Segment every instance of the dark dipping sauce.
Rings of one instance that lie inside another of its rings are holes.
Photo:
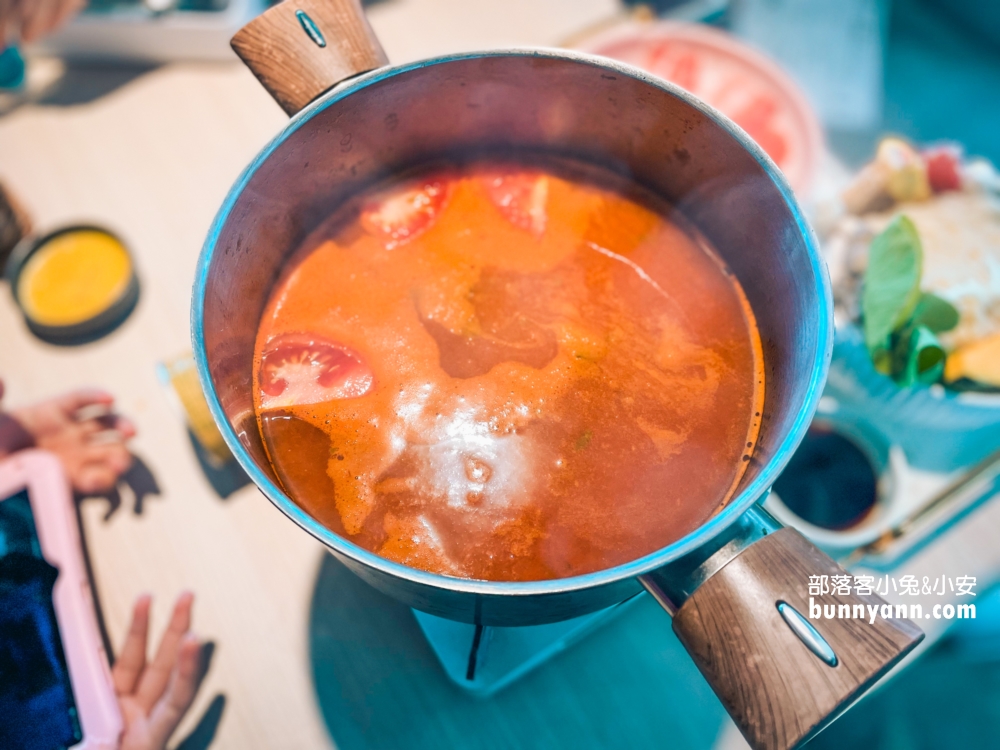
[[[728,501],[744,471],[755,443],[764,391],[762,353],[753,315],[738,284],[702,240],[667,207],[618,178],[560,167],[496,162],[476,162],[399,179],[344,205],[303,245],[275,289],[262,318],[256,343],[255,408],[272,465],[289,495],[321,523],[359,545],[397,563],[452,576],[500,581],[561,578],[605,569],[651,553],[699,527]]]

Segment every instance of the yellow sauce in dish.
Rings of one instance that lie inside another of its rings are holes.
[[[28,259],[20,275],[17,286],[18,298],[26,314],[38,324],[52,326],[69,326],[81,323],[103,313],[125,294],[132,275],[131,259],[121,242],[109,234],[96,230],[79,230],[60,234],[47,242]]]

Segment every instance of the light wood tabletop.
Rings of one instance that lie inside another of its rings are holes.
[[[217,644],[211,668],[196,704],[177,736],[188,734],[219,694],[225,697],[225,708],[213,748],[320,748],[333,746],[317,705],[309,661],[309,607],[324,554],[319,544],[291,524],[250,485],[223,499],[215,493],[199,467],[186,432],[156,376],[156,363],[190,350],[190,293],[197,256],[212,218],[237,175],[287,118],[235,56],[232,64],[177,64],[158,68],[95,101],[68,107],[25,105],[0,119],[0,178],[23,200],[41,232],[78,221],[104,225],[120,234],[134,253],[142,286],[141,300],[132,317],[110,336],[79,348],[57,347],[40,342],[27,331],[8,291],[0,292],[0,374],[8,389],[3,401],[8,408],[87,384],[113,391],[121,411],[135,419],[139,432],[132,449],[151,469],[161,492],[145,498],[142,515],[135,514],[128,499],[107,519],[107,503],[90,499],[82,504],[84,528],[104,617],[113,644],[121,644],[134,598],[145,591],[154,594],[154,636],[158,637],[173,598],[185,588],[196,592],[195,630]],[[509,0],[502,2],[459,0],[395,0],[371,6],[369,19],[392,63],[451,52],[516,44],[550,45],[616,12],[614,0]],[[979,575],[979,591],[1000,569],[1000,547],[994,542],[1000,523],[1000,503],[987,503],[907,562],[900,572],[931,576]],[[920,624],[937,636],[947,623],[930,620]],[[740,743],[724,730],[721,744]]]
[[[107,503],[90,499],[81,505],[85,532],[104,617],[113,644],[121,644],[134,598],[145,591],[154,594],[153,634],[157,639],[174,597],[185,588],[196,592],[195,630],[218,645],[197,702],[176,737],[187,735],[218,694],[227,700],[213,748],[320,748],[332,745],[317,708],[309,667],[308,622],[310,602],[323,553],[319,544],[293,526],[250,485],[222,500],[212,489],[198,465],[187,435],[156,376],[156,363],[190,350],[190,293],[196,260],[211,220],[235,178],[287,118],[234,55],[232,64],[178,64],[158,68],[93,102],[69,107],[26,105],[0,119],[0,178],[22,199],[40,232],[75,222],[97,223],[118,232],[135,256],[142,287],[140,304],[123,326],[105,339],[77,348],[57,347],[40,342],[27,331],[7,289],[0,293],[0,374],[6,385],[5,406],[23,404],[84,385],[102,386],[117,396],[119,409],[135,420],[139,433],[132,450],[150,467],[161,493],[146,497],[142,514],[135,516],[128,500],[106,521]],[[370,8],[370,20],[391,60],[398,63],[449,52],[514,44],[550,44],[616,11],[612,0],[520,0],[498,3],[457,0],[397,0]]]

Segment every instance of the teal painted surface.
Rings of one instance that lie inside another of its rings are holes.
[[[410,750],[453,748],[663,748],[698,750],[711,748],[723,722],[725,712],[673,635],[667,615],[647,596],[609,623],[492,698],[478,699],[449,682],[410,610],[367,586],[329,556],[317,576],[310,621],[311,656],[317,699],[328,729],[340,750],[367,748],[406,748]]]
[[[977,596],[977,620],[956,621],[946,639],[899,675],[888,687],[869,696],[807,746],[809,750],[840,750],[844,748],[864,748],[868,750],[942,750],[954,748],[965,750],[995,750],[1000,744],[1000,589],[994,589]]]
[[[968,153],[985,156],[1000,165],[1000,43],[994,37],[999,12],[997,0],[979,0],[984,26],[976,30],[970,14],[959,15],[949,11],[947,0],[893,0],[889,42],[887,47],[885,81],[886,101],[884,129],[899,132],[919,142],[928,142],[941,139],[954,140],[964,144]]]
[[[1000,664],[964,660],[952,643],[946,641],[894,679],[890,687],[869,697],[808,744],[808,750],[842,750],[846,748],[863,748],[867,750],[994,750],[1000,746]]]

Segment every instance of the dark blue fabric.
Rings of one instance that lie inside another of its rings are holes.
[[[0,747],[4,750],[54,750],[78,743],[82,736],[52,600],[52,588],[59,572],[42,558],[27,496],[24,492],[0,502]]]

